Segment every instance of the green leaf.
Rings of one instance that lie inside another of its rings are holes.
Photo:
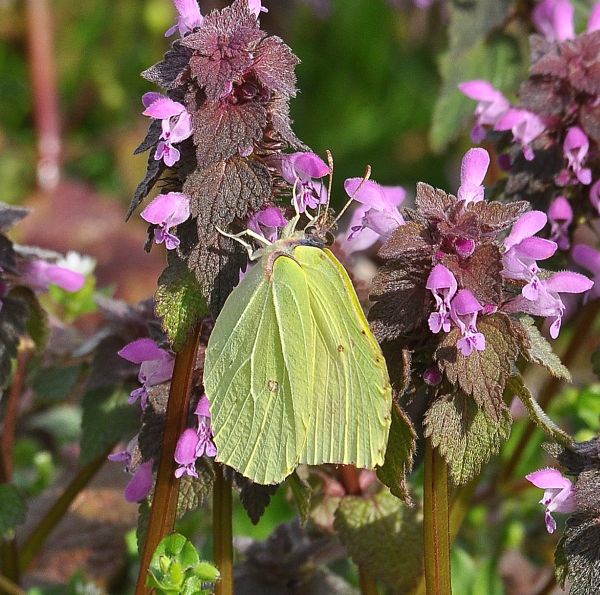
[[[464,356],[455,346],[460,336],[460,331],[456,328],[444,336],[436,352],[435,356],[450,382],[458,386],[467,394],[473,397],[475,401],[493,420],[500,422],[505,414],[506,406],[502,396],[507,378],[512,374],[519,352],[518,345],[510,319],[505,314],[495,314],[478,321],[478,329],[486,337],[486,347],[484,351],[474,351],[470,356]]]
[[[159,279],[158,286],[155,297],[155,309],[157,316],[161,318],[163,327],[169,338],[175,351],[181,350],[191,329],[198,320],[208,314],[208,308],[195,275],[179,260],[172,258],[168,266],[163,272]]]
[[[558,443],[568,448],[573,445],[573,438],[570,436],[554,423],[543,410],[524,384],[521,375],[511,377],[508,381],[506,387],[509,392],[518,397],[523,403],[527,409],[532,420],[537,425],[549,436]]]
[[[177,513],[177,518],[181,518],[186,512],[197,510],[202,507],[211,492],[215,477],[214,469],[211,461],[203,456],[196,464],[197,478],[185,475],[181,478],[180,482]]]
[[[27,321],[27,332],[39,350],[43,350],[47,342],[49,336],[48,317],[47,313],[42,307],[37,297],[33,291],[25,287],[15,287],[10,295],[17,297],[27,303],[29,311],[29,317]]]
[[[455,395],[442,397],[435,401],[428,410],[425,417],[425,436],[431,438],[433,446],[439,448],[449,467],[449,471],[453,481],[457,485],[464,484],[476,475],[489,458],[499,451],[502,441],[509,437],[511,426],[511,417],[507,410],[503,411],[500,420],[496,421],[477,406],[473,399],[461,392],[457,392]]]
[[[557,378],[570,382],[572,381],[571,375],[569,371],[562,363],[559,357],[554,353],[550,344],[541,334],[535,324],[534,320],[529,316],[518,316],[518,322],[524,331],[526,340],[522,346],[525,358],[529,361],[542,366],[548,370],[551,374]]]
[[[392,419],[384,463],[377,471],[377,475],[380,481],[390,488],[392,494],[404,501],[407,505],[411,505],[412,501],[406,481],[406,476],[412,471],[413,461],[416,450],[416,433],[410,419],[398,404],[394,403],[392,409]]]
[[[10,484],[0,484],[0,539],[4,537],[16,527],[25,521],[27,509],[27,504],[17,488]]]
[[[97,388],[85,394],[82,403],[83,408],[81,446],[81,463],[86,464],[100,456],[109,448],[117,442],[129,439],[135,432],[139,425],[139,412],[133,407],[127,403],[127,393],[120,387],[109,387]]]
[[[304,526],[308,520],[311,511],[312,489],[309,483],[298,475],[297,471],[288,476],[286,482],[290,488],[299,513],[301,524]]]
[[[369,499],[351,496],[343,498],[335,514],[335,527],[354,562],[358,565],[364,565],[375,578],[380,580],[396,593],[409,593],[422,573],[422,531],[416,510],[407,508],[386,489]]]
[[[470,32],[460,38],[469,45],[458,44],[452,45],[440,60],[440,72],[443,82],[434,110],[430,132],[430,143],[433,150],[441,153],[450,142],[456,139],[475,110],[476,103],[462,94],[457,87],[460,82],[476,79],[486,79],[505,94],[511,94],[516,90],[520,81],[523,61],[519,45],[515,39],[506,35],[496,35],[487,41],[482,39],[476,41]],[[474,7],[491,4],[489,1],[464,3]],[[492,0],[492,4],[500,5],[504,3]]]
[[[72,391],[75,387],[79,379],[83,369],[83,365],[73,365],[71,366],[52,366],[45,368],[37,368],[31,381],[31,385],[38,399],[52,403],[56,403],[65,399]]]

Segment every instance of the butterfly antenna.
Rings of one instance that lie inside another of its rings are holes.
[[[366,182],[370,179],[371,173],[371,166],[367,165],[363,178],[358,186],[337,216],[332,225],[333,228],[338,222],[344,214],[364,184]]]
[[[326,150],[327,159],[330,170],[327,193],[326,209],[328,210],[331,199],[332,187],[333,183],[334,163],[333,156],[330,150]],[[319,219],[321,214],[321,203],[319,200],[319,204],[316,218]]]
[[[249,229],[243,231],[237,234],[231,234],[217,227],[216,228],[217,232],[223,236],[235,240],[245,248],[248,253],[250,260],[255,260],[254,254],[255,252],[252,245],[242,239],[245,235],[257,241],[265,246],[272,246],[271,242],[259,234]]]

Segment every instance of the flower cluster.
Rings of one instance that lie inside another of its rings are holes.
[[[545,468],[529,474],[525,478],[537,487],[545,490],[542,498],[540,502],[545,508],[545,522],[548,533],[553,533],[556,529],[557,525],[555,520],[552,516],[552,512],[566,513],[570,513],[574,512],[576,507],[574,487],[571,481],[560,473],[557,469],[549,468]]]

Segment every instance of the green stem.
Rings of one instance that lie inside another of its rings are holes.
[[[359,566],[359,583],[361,595],[378,595],[378,590],[377,583],[375,579],[363,566]]]
[[[217,467],[215,482],[213,489],[213,537],[214,561],[220,573],[220,580],[216,583],[215,595],[233,595],[234,591],[233,566],[232,523],[232,482],[224,476],[223,468]]]
[[[135,591],[135,595],[144,595],[151,590],[145,586],[148,568],[157,547],[163,538],[173,531],[176,519],[179,490],[179,480],[175,479],[176,464],[174,457],[177,441],[187,426],[188,414],[198,347],[202,325],[198,323],[188,338],[183,348],[176,356],[167,409],[157,475],[151,509],[147,535],[140,562],[140,568]]]
[[[424,494],[424,559],[426,591],[427,595],[451,595],[450,536],[448,490],[448,474],[447,467],[438,450],[433,448],[430,439],[426,440]]]
[[[39,551],[50,533],[63,517],[76,497],[93,478],[106,462],[107,457],[113,447],[111,446],[105,453],[82,468],[72,480],[60,496],[29,535],[21,549],[19,557],[19,563],[21,570],[26,569],[34,557]]]

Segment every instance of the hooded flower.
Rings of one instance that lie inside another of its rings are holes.
[[[260,14],[260,12],[268,12],[268,9],[262,6],[262,4],[261,0],[248,0],[248,5],[251,13],[255,15],[257,18]]]
[[[575,37],[574,20],[574,10],[573,6],[569,0],[541,0],[535,7],[532,13],[532,20],[537,30],[549,41],[557,41],[561,42]]]
[[[150,339],[146,338],[142,338],[130,343],[121,349],[117,354],[128,361],[140,365],[138,377],[143,386],[131,392],[129,403],[132,404],[140,397],[142,410],[146,408],[148,396],[147,388],[160,384],[169,380],[172,376],[174,364],[174,357],[168,352],[158,347],[156,343]]]
[[[141,99],[146,109],[142,114],[162,121],[162,133],[154,157],[157,161],[162,159],[167,166],[171,167],[180,160],[180,151],[172,145],[184,141],[192,135],[191,118],[184,105],[156,92],[148,92]]]
[[[525,299],[536,300],[539,294],[540,280],[538,276],[540,270],[537,264],[537,260],[544,260],[551,257],[557,251],[557,244],[550,240],[534,237],[546,225],[547,219],[546,214],[540,211],[531,211],[524,214],[515,222],[509,235],[504,241],[505,253],[503,257],[503,274],[506,278],[526,281],[527,283],[522,290],[522,295]]]
[[[171,228],[176,226],[182,223],[188,219],[190,215],[190,198],[184,194],[175,192],[171,192],[167,194],[160,194],[142,211],[141,216],[144,220],[157,226],[154,231],[155,242],[159,244],[164,242],[167,250],[171,250],[175,249],[179,246],[180,242],[179,238],[171,233]]]
[[[592,247],[584,244],[579,244],[574,246],[572,253],[573,260],[579,265],[592,273],[594,285],[592,289],[586,296],[588,300],[600,297],[600,251],[599,251]]]
[[[213,457],[217,455],[217,450],[213,440],[213,435],[210,420],[211,416],[210,411],[210,404],[207,397],[203,396],[198,403],[195,413],[198,419],[196,430],[190,428],[186,429],[180,437],[177,444],[174,457],[176,462],[180,465],[175,472],[176,478],[186,475],[197,477],[197,472],[195,466],[197,459],[203,456]]]
[[[483,182],[490,164],[490,158],[488,153],[485,149],[479,148],[473,148],[468,151],[463,158],[461,166],[461,184],[458,190],[457,197],[462,200],[467,204],[471,202],[481,202],[484,198],[484,191]]]
[[[278,167],[283,178],[289,183],[293,185],[293,194],[300,213],[304,213],[307,208],[314,209],[320,204],[326,204],[328,199],[327,190],[321,179],[332,172],[329,167],[317,154],[309,152],[297,152],[282,157],[278,162]]]
[[[85,282],[85,276],[81,273],[59,265],[50,263],[43,260],[31,260],[20,263],[20,273],[23,283],[29,286],[36,291],[47,291],[50,285],[56,285],[69,292],[75,292],[82,288]]]
[[[433,294],[436,304],[436,311],[430,314],[428,323],[431,331],[436,334],[442,330],[449,333],[451,326],[451,320],[450,315],[451,305],[451,301],[457,291],[457,282],[452,272],[443,265],[437,264],[432,270],[427,280],[426,286]]]
[[[544,490],[544,494],[540,502],[545,508],[545,522],[548,533],[553,533],[556,529],[556,522],[552,516],[552,512],[571,513],[576,510],[576,500],[574,487],[571,481],[563,476],[557,469],[545,468],[529,474],[525,478],[533,484],[533,485]]]
[[[495,130],[502,131],[507,130],[511,130],[513,135],[514,141],[521,145],[525,159],[529,161],[533,160],[535,155],[531,147],[531,143],[544,132],[546,127],[544,121],[536,114],[524,109],[510,108],[497,122],[495,126]]]
[[[196,28],[202,25],[203,19],[197,0],[172,0],[179,15],[176,24],[167,30],[164,37],[170,37],[178,30],[181,37],[192,31]]]
[[[568,129],[563,146],[564,155],[568,162],[569,167],[580,183],[586,185],[591,184],[591,169],[583,167],[589,151],[589,139],[582,129],[578,125]]]
[[[522,295],[511,301],[503,309],[508,312],[521,312],[538,316],[550,318],[550,336],[554,339],[558,338],[562,320],[566,307],[560,296],[561,293],[577,294],[586,292],[593,287],[594,283],[583,275],[568,271],[562,271],[553,274],[548,279],[538,280],[536,288],[536,298],[534,299]]]
[[[347,237],[350,242],[366,229],[376,233],[376,239],[386,240],[397,227],[404,224],[404,220],[397,207],[404,201],[406,194],[405,188],[398,186],[383,186],[371,180],[364,180],[360,178],[350,178],[345,181],[344,185],[347,195],[364,206],[357,211],[361,214],[360,224],[356,224],[351,227],[351,234]],[[371,233],[368,237],[375,238]]]
[[[573,210],[568,200],[563,196],[558,196],[551,204],[548,210],[548,218],[551,226],[550,237],[558,246],[562,250],[567,250],[570,248],[569,227],[573,220]]]
[[[489,126],[494,127],[509,109],[510,104],[507,98],[490,83],[484,80],[473,80],[459,84],[459,88],[462,93],[468,97],[478,102],[475,112],[476,122],[470,136],[474,142],[479,143],[485,138],[486,134],[485,126]]]
[[[247,224],[248,228],[256,233],[261,235],[271,242],[276,241],[279,234],[278,230],[284,227],[288,222],[280,208],[274,206],[270,206],[256,213],[250,217]]]
[[[140,465],[126,487],[124,493],[125,499],[129,502],[139,502],[145,499],[151,491],[153,483],[153,461],[149,460]]]
[[[460,329],[463,337],[457,341],[457,346],[466,358],[475,350],[484,351],[486,345],[485,336],[479,332],[476,325],[478,313],[484,308],[474,296],[470,290],[466,289],[461,289],[452,300],[451,305],[451,317]]]

